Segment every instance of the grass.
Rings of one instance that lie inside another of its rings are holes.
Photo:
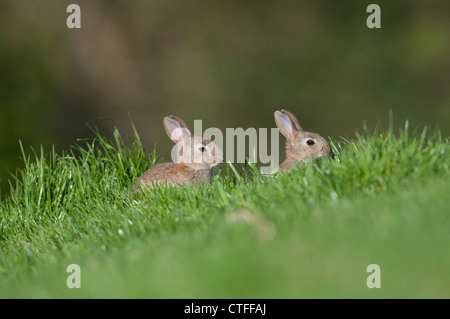
[[[12,179],[10,192],[0,206],[0,297],[7,298],[334,298],[450,298],[450,256],[447,252],[450,242],[450,163],[449,140],[441,137],[439,131],[411,130],[407,126],[399,133],[364,132],[352,140],[332,141],[337,160],[325,160],[277,177],[260,176],[254,167],[237,175],[230,174],[234,167],[221,167],[225,172],[215,178],[212,185],[164,188],[129,196],[129,191],[136,178],[151,165],[159,161],[155,148],[149,156],[141,145],[137,131],[127,144],[116,130],[112,142],[96,132],[96,139],[81,141],[65,154],[23,151],[24,167]],[[367,265],[380,264],[382,289],[370,289],[366,287]],[[67,266],[74,263],[81,267],[81,289],[70,289],[66,287]]]

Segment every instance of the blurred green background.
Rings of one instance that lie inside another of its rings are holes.
[[[194,119],[203,119],[203,129],[210,127],[275,127],[273,113],[276,109],[285,108],[295,113],[304,128],[333,138],[350,137],[363,125],[387,127],[389,110],[393,112],[395,126],[402,125],[407,118],[413,126],[430,124],[441,128],[444,135],[449,135],[450,109],[450,0],[373,1],[299,1],[291,2],[265,1],[99,0],[93,1],[33,0],[0,0],[0,185],[3,196],[9,189],[7,181],[11,172],[22,166],[19,139],[28,153],[30,148],[49,150],[53,144],[58,152],[69,148],[77,139],[94,135],[85,124],[96,125],[105,135],[111,135],[113,127],[118,127],[123,135],[130,133],[129,114],[149,152],[156,142],[159,153],[168,159],[172,143],[164,133],[162,118],[170,113],[180,116],[192,127]],[[381,29],[368,29],[366,8],[371,2],[381,6]],[[66,8],[72,2],[81,6],[81,29],[68,29]]]

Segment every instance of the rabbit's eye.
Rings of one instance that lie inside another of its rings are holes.
[[[203,146],[201,146],[198,150],[203,153],[204,152],[206,151],[206,148]]]
[[[314,141],[310,139],[309,141],[308,139],[307,143],[306,141],[307,145],[311,146],[315,144],[315,142]]]

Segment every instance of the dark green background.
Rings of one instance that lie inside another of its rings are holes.
[[[0,184],[3,195],[7,192],[9,173],[22,166],[19,139],[27,152],[42,145],[48,151],[54,144],[58,152],[69,147],[77,138],[93,136],[85,124],[98,125],[102,132],[110,136],[115,125],[124,135],[130,132],[129,113],[148,151],[156,143],[160,154],[167,158],[173,143],[165,136],[161,118],[169,114],[181,116],[191,127],[194,119],[203,119],[203,129],[210,127],[274,127],[273,111],[283,107],[296,114],[303,128],[334,138],[350,137],[366,123],[371,128],[377,124],[386,129],[391,109],[396,128],[409,119],[412,126],[429,125],[440,127],[444,135],[449,135],[450,105],[450,1],[255,1],[115,0],[77,1],[43,0],[0,0]],[[71,2],[81,5],[82,28],[71,30],[66,27],[66,8]],[[368,29],[366,25],[366,8],[372,2],[381,6],[382,29]]]

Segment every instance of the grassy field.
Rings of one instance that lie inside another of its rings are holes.
[[[336,160],[327,159],[276,177],[261,176],[253,169],[233,175],[233,167],[222,166],[223,172],[211,185],[154,189],[146,193],[129,196],[129,190],[138,176],[158,159],[155,150],[148,157],[136,133],[127,144],[116,130],[113,141],[106,140],[98,133],[94,140],[81,141],[65,154],[23,151],[24,166],[11,181],[11,190],[0,205],[0,298],[317,298],[450,298],[450,163],[449,140],[425,129],[412,131],[407,127],[399,133],[365,133],[350,141],[341,139],[332,143]],[[368,264],[378,264],[381,269],[381,289],[369,289],[366,284]],[[81,288],[69,289],[66,284],[68,264],[79,264],[81,271]]]

